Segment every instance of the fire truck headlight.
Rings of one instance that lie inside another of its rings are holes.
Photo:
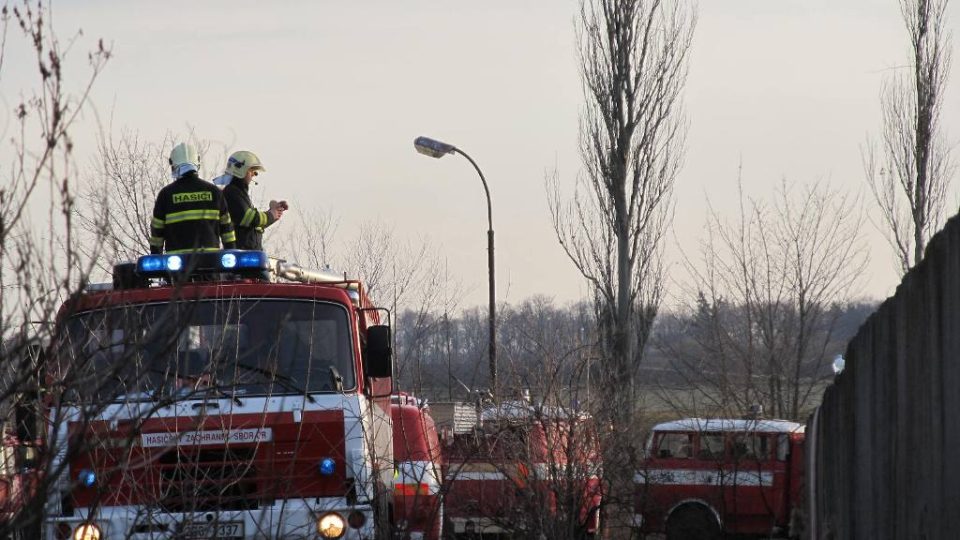
[[[96,475],[94,471],[88,469],[84,469],[79,472],[78,477],[78,482],[84,487],[88,488],[93,487],[96,483]]]
[[[73,540],[101,540],[101,532],[99,527],[93,523],[81,523],[74,531],[72,537]]]
[[[334,474],[336,467],[335,460],[331,458],[327,457],[322,459],[319,465],[319,471],[321,475],[326,476],[331,476]]]
[[[237,263],[237,256],[233,253],[224,253],[221,257],[221,266],[226,269],[231,269],[236,267]]]
[[[339,514],[330,512],[318,518],[317,525],[318,532],[322,538],[329,539],[336,539],[341,537],[345,531],[345,523],[343,518]]]

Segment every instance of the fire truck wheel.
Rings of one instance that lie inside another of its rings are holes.
[[[687,504],[678,508],[671,513],[666,522],[666,532],[667,540],[718,540],[721,536],[720,526],[715,517],[709,509],[699,504]]]

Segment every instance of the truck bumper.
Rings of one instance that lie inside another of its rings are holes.
[[[48,519],[44,524],[44,538],[48,540],[62,540],[63,531],[70,530],[70,536],[75,528],[85,523],[94,523],[102,531],[101,539],[159,540],[199,538],[237,539],[318,539],[317,521],[321,516],[333,512],[339,514],[343,519],[346,529],[341,540],[367,540],[375,537],[375,523],[371,505],[348,506],[343,499],[320,499],[277,501],[274,505],[248,510],[214,511],[190,513],[171,513],[134,506],[101,507],[94,516],[89,516],[89,509],[77,509],[74,516]],[[347,523],[348,515],[355,511],[362,512],[366,518],[361,528],[353,529]]]

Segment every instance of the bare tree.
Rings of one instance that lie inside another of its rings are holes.
[[[103,265],[105,270],[109,270],[109,265],[118,260],[134,260],[138,256],[149,252],[150,218],[156,193],[167,183],[168,175],[164,174],[168,168],[163,147],[144,142],[136,132],[124,132],[118,139],[108,136],[98,141],[98,160],[81,196],[85,206],[78,216],[80,225],[88,234],[105,238]]]
[[[672,333],[684,335],[685,339],[662,344],[684,384],[695,390],[684,397],[687,403],[674,402],[678,408],[739,416],[758,403],[775,417],[799,420],[806,412],[826,376],[823,369],[830,354],[838,352],[834,338],[842,306],[853,298],[867,262],[859,201],[820,184],[793,187],[783,181],[772,205],[745,199],[741,188],[739,219],[727,222],[715,210],[710,214],[709,237],[703,242],[700,261],[686,260],[694,283],[689,288],[689,317],[685,326]]]
[[[662,294],[662,242],[671,217],[673,185],[681,164],[686,133],[681,101],[696,18],[695,10],[683,2],[655,0],[583,0],[578,27],[582,84],[586,99],[580,127],[581,156],[587,173],[578,180],[577,192],[569,203],[561,203],[555,176],[552,183],[551,212],[556,233],[569,258],[592,287],[609,396],[609,416],[618,434],[627,434],[636,401],[636,374]],[[625,459],[630,443],[624,440],[617,450],[604,453],[605,467],[619,469],[610,459]]]
[[[909,72],[898,71],[884,81],[881,90],[882,125],[879,145],[869,142],[864,153],[864,166],[869,185],[880,210],[881,219],[903,275],[920,261],[929,238],[942,226],[946,195],[955,167],[940,127],[941,112],[951,63],[950,34],[946,28],[946,9],[950,0],[900,0],[901,13],[909,36],[910,52]]]
[[[292,229],[282,234],[279,240],[280,252],[298,262],[314,268],[324,268],[332,263],[333,246],[339,221],[331,212],[308,208],[298,210],[295,215],[291,216],[293,222]]]
[[[362,225],[342,251],[344,267],[368,284],[368,292],[383,305],[389,305],[396,315],[404,314],[402,327],[398,325],[396,334],[405,336],[402,342],[398,342],[395,352],[398,379],[412,381],[418,393],[423,389],[422,357],[431,335],[443,321],[430,313],[447,312],[458,308],[461,289],[458,281],[446,279],[443,273],[436,270],[443,265],[439,253],[427,240],[403,241],[383,222],[370,222]]]
[[[67,75],[75,57],[66,58],[77,37],[64,44],[53,30],[51,10],[44,2],[5,2],[0,10],[2,37],[0,44],[0,80],[8,67],[6,53],[24,54],[23,63],[34,67],[35,81],[16,104],[0,150],[0,291],[0,409],[2,416],[3,452],[6,459],[14,455],[15,469],[5,459],[3,504],[0,536],[39,537],[39,524],[44,516],[47,488],[62,477],[63,468],[51,467],[49,459],[37,464],[35,441],[40,433],[38,425],[47,421],[38,415],[40,386],[70,387],[77,380],[58,380],[44,385],[44,352],[54,340],[53,325],[59,306],[85,283],[90,272],[90,262],[77,250],[75,163],[71,134],[82,111],[87,107],[89,92],[111,53],[99,40],[88,54],[89,70],[79,82],[79,92],[71,93],[66,90],[76,82]],[[10,445],[9,435],[16,434],[21,445]],[[15,46],[7,49],[8,37]],[[48,456],[60,450],[51,447]]]
[[[149,252],[150,222],[156,195],[170,180],[168,157],[170,149],[181,139],[191,140],[200,150],[204,171],[219,171],[224,163],[227,150],[197,137],[192,131],[185,136],[167,134],[160,143],[145,141],[135,130],[123,129],[117,137],[108,134],[98,139],[97,154],[85,176],[85,181],[79,194],[84,204],[78,207],[77,217],[80,228],[87,239],[100,238],[104,244],[89,243],[102,251],[102,256],[95,258],[102,272],[109,272],[113,263],[122,260],[135,260],[138,256]],[[92,256],[88,248],[86,255]]]
[[[581,154],[587,174],[579,179],[577,196],[564,205],[554,182],[550,207],[557,236],[572,262],[593,287],[602,345],[610,365],[608,372],[627,377],[618,381],[624,399],[631,395],[633,375],[641,359],[649,327],[659,305],[662,289],[661,243],[670,218],[673,185],[682,160],[685,126],[679,101],[687,73],[687,61],[696,15],[679,4],[644,0],[623,1],[607,0],[582,4],[580,26],[582,78],[587,101],[581,121]]]

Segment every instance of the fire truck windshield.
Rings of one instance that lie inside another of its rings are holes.
[[[72,371],[84,381],[69,392],[78,400],[100,400],[158,399],[162,397],[187,398],[211,389],[234,397],[343,391],[355,388],[356,382],[347,312],[342,306],[323,302],[263,299],[253,300],[220,299],[121,306],[79,314],[67,320],[60,369]]]

